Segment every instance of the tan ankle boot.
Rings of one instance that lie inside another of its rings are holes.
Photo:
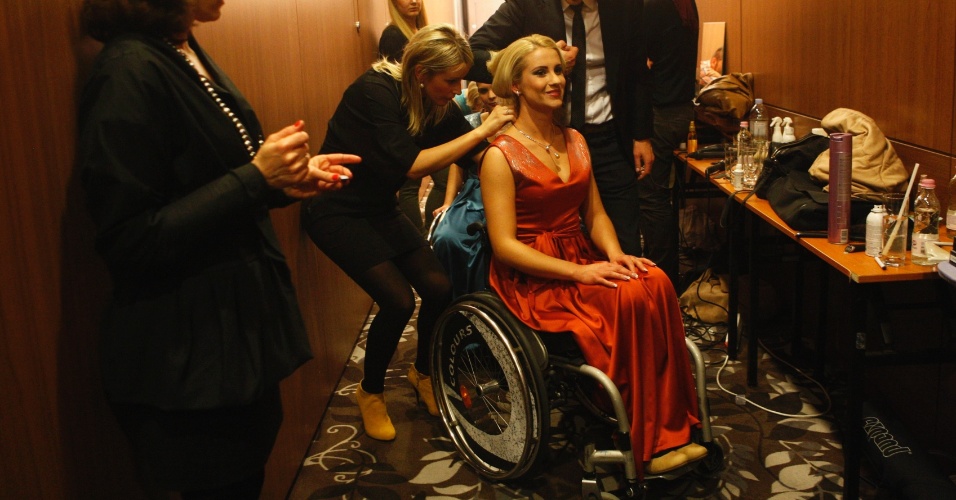
[[[691,462],[707,457],[708,451],[705,447],[695,443],[690,443],[678,449],[677,452],[687,457],[688,461]]]
[[[384,394],[371,394],[364,392],[360,383],[356,391],[356,396],[366,433],[370,437],[377,440],[388,441],[394,440],[396,436],[396,431],[389,417],[385,403]]]
[[[429,413],[433,416],[439,416],[439,411],[434,396],[431,376],[423,376],[419,373],[413,364],[410,368],[408,374],[408,380],[416,390],[417,400],[424,402]]]
[[[679,468],[688,463],[688,458],[676,450],[674,450],[652,459],[645,467],[645,473],[652,475],[661,474]]]

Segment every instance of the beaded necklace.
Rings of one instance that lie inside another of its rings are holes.
[[[517,127],[513,125],[516,130],[528,139],[534,143],[542,147],[545,151],[551,155],[556,159],[560,159],[560,154],[555,151],[551,151],[552,143],[545,144],[542,142],[535,139]]]
[[[256,152],[253,141],[251,136],[243,124],[233,111],[230,109],[218,94],[209,80],[204,76],[201,73],[194,63],[189,58],[186,52],[181,49],[168,40],[165,40],[167,44],[176,51],[197,74],[203,86],[207,92],[218,105],[224,114],[232,121],[238,132],[249,154],[250,158],[255,158]],[[258,142],[260,146],[264,142],[260,140]]]

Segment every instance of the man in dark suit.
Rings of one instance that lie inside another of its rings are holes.
[[[565,52],[569,70],[568,83],[573,102],[575,72],[586,71],[585,85],[583,123],[575,123],[575,105],[571,106],[572,125],[584,135],[590,150],[594,174],[603,204],[613,223],[623,250],[631,255],[644,255],[654,260],[654,256],[642,253],[641,244],[638,181],[650,174],[654,157],[650,140],[653,135],[653,123],[649,98],[646,53],[640,31],[643,2],[639,0],[507,0],[469,39],[475,54],[475,63],[467,79],[491,82],[486,65],[492,51],[501,50],[517,39],[532,34],[543,34],[557,41]],[[583,17],[584,41],[573,40],[575,10]],[[586,47],[584,54],[577,51],[582,45]]]
[[[654,262],[668,275],[676,286],[679,281],[679,241],[680,233],[677,216],[671,203],[674,180],[674,151],[686,140],[690,123],[695,119],[693,100],[696,94],[697,48],[699,29],[699,18],[695,0],[644,0],[643,31],[646,40],[648,57],[651,61],[651,98],[654,120],[654,137],[652,143],[654,147],[655,167],[652,174],[639,183],[641,194],[641,221],[645,242],[655,250]]]

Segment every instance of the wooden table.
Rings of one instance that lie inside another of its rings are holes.
[[[848,375],[849,400],[847,417],[844,423],[845,440],[845,463],[844,494],[847,499],[857,498],[859,491],[859,472],[862,447],[862,410],[866,356],[866,309],[875,300],[874,285],[891,282],[929,280],[940,281],[936,266],[921,266],[912,264],[910,259],[902,267],[889,267],[884,271],[874,259],[863,252],[845,253],[846,244],[838,245],[829,243],[826,237],[808,237],[784,223],[766,200],[753,196],[747,198],[749,191],[735,192],[731,183],[723,175],[709,178],[711,183],[727,195],[731,196],[751,214],[770,225],[849,279],[850,329],[846,334],[853,344],[853,354],[850,360]],[[730,253],[730,283],[728,339],[728,353],[735,360],[738,340],[737,312],[738,308],[737,285],[739,272],[733,256],[741,242],[736,241],[738,231],[730,229],[728,245]],[[758,276],[755,258],[759,224],[751,224],[748,245],[750,249],[750,310],[753,317],[759,309]],[[757,381],[757,362],[758,330],[751,327],[748,342],[747,378],[749,386],[755,386]],[[688,169],[707,179],[706,169],[713,163],[713,159],[691,159],[679,154],[679,160],[684,161]]]

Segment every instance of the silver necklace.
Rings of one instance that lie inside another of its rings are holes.
[[[248,131],[233,111],[225,103],[215,90],[212,84],[199,70],[196,66],[189,58],[185,51],[178,47],[168,40],[165,42],[178,53],[197,74],[202,84],[207,92],[218,105],[225,115],[232,121],[238,132],[251,158],[255,158],[256,152],[252,138]],[[258,144],[260,145],[264,142],[259,139]]]
[[[517,127],[513,125],[516,130],[528,139],[534,143],[542,147],[545,151],[551,155],[556,159],[560,159],[560,154],[555,151],[551,151],[552,143],[545,144],[535,139]]]

